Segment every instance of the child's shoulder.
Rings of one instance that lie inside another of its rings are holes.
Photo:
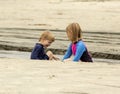
[[[83,40],[80,40],[76,43],[84,43]]]
[[[81,40],[80,39],[77,43],[77,45],[85,46],[84,42]]]
[[[36,43],[35,46],[40,48],[44,46],[43,45],[39,43]]]

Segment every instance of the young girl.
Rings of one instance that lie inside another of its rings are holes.
[[[32,51],[31,55],[31,59],[46,60],[52,60],[53,59],[58,60],[58,58],[54,56],[52,52],[50,51],[49,51],[46,53],[45,54],[44,48],[46,48],[51,45],[52,41],[53,43],[55,39],[54,37],[50,32],[46,31],[45,32],[44,31],[40,37],[38,44],[37,42],[33,50]]]
[[[72,23],[68,25],[66,29],[66,32],[68,37],[71,42],[68,48],[66,53],[65,54],[63,58],[63,61],[70,60],[69,58],[73,55],[74,57],[73,56],[73,61],[76,61],[77,62],[81,60],[81,61],[86,62],[93,62],[91,57],[87,49],[87,48],[84,43],[82,39],[82,34],[81,36],[82,31],[78,23]]]

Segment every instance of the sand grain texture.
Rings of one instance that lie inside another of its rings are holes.
[[[119,94],[120,92],[120,68],[119,64],[97,63],[77,63],[69,62],[65,63],[58,61],[44,61],[17,59],[0,59],[0,94]]]

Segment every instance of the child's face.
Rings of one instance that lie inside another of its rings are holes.
[[[51,45],[52,41],[48,40],[43,40],[42,42],[43,46],[47,48],[47,47]]]

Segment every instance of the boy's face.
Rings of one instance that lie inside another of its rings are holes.
[[[43,43],[43,46],[47,48],[47,47],[51,45],[52,41],[48,40],[43,40],[42,45]]]

